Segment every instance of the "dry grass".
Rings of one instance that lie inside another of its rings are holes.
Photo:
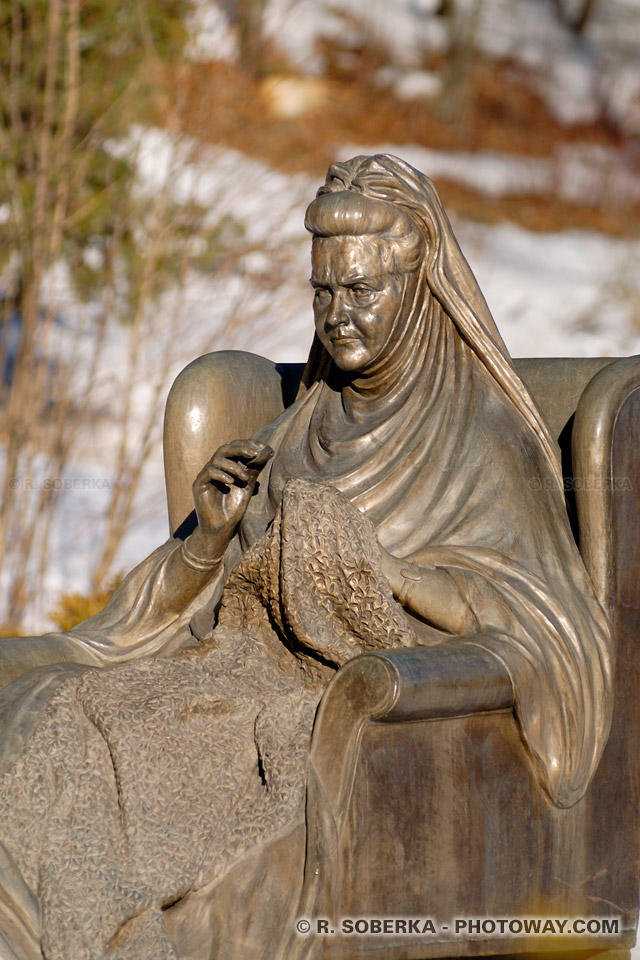
[[[566,127],[553,118],[527,83],[526,74],[509,63],[477,60],[473,65],[465,99],[454,121],[443,119],[429,101],[404,101],[375,83],[375,73],[384,61],[370,50],[350,52],[348,69],[337,51],[326,50],[326,101],[298,118],[278,118],[268,109],[260,79],[242,72],[238,67],[220,62],[180,65],[166,74],[157,103],[157,123],[179,103],[182,131],[205,142],[223,144],[287,172],[306,172],[321,179],[339,144],[412,143],[435,149],[474,151],[485,150],[540,157],[551,156],[558,143],[586,142],[621,148],[621,138],[603,122]],[[535,231],[586,227],[616,235],[635,234],[640,218],[640,208],[612,211],[607,208],[562,202],[551,196],[491,197],[442,179],[436,181],[446,204],[452,211],[481,221],[512,220]]]
[[[527,195],[512,195],[504,197],[493,197],[481,194],[459,183],[439,178],[434,178],[439,194],[446,209],[466,219],[487,223],[495,223],[508,220],[534,232],[557,232],[564,229],[585,229],[619,237],[639,236],[640,228],[640,208],[615,209],[570,203],[551,196]]]
[[[85,594],[81,593],[68,593],[62,594],[54,611],[50,612],[50,619],[62,631],[68,631],[79,623],[100,612],[104,607],[115,589],[119,586],[123,579],[123,574],[119,573],[105,588],[97,588]]]
[[[67,631],[88,618],[100,612],[104,607],[115,589],[119,586],[123,579],[123,574],[119,572],[106,587],[93,589],[87,593],[63,593],[57,602],[56,607],[49,615],[50,619],[60,631]],[[4,623],[0,625],[0,638],[25,636],[18,624]]]

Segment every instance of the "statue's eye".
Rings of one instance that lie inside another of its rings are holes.
[[[317,287],[319,288],[315,288],[314,299],[316,303],[320,305],[324,305],[330,302],[331,298],[331,292],[326,288]]]
[[[376,292],[372,287],[362,284],[358,284],[352,288],[352,292],[353,298],[356,304],[363,305],[370,303],[374,299]]]

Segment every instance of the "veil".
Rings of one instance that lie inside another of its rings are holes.
[[[511,358],[471,269],[461,250],[432,182],[423,174],[404,161],[391,155],[357,156],[346,162],[333,164],[329,169],[325,184],[319,188],[317,195],[348,190],[359,192],[369,197],[393,203],[407,212],[425,238],[427,253],[425,267],[426,281],[431,292],[464,339],[520,414],[544,453],[551,474],[562,488],[562,473],[554,442],[526,387],[514,369]],[[300,395],[322,376],[327,367],[328,355],[315,335],[300,385]]]

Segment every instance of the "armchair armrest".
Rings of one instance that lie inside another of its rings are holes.
[[[330,684],[321,701],[313,732],[310,760],[314,775],[323,785],[323,792],[337,819],[345,808],[350,794],[362,730],[369,720],[393,722],[447,718],[509,708],[513,703],[513,691],[510,676],[502,663],[475,643],[467,641],[454,641],[440,646],[393,649],[363,654],[343,666]]]
[[[387,711],[375,719],[390,722],[444,718],[506,708],[513,704],[513,693],[511,679],[504,665],[494,656],[473,642],[455,642],[435,648],[427,647],[391,649],[364,655],[382,660],[391,674],[394,686],[393,703]]]
[[[576,411],[572,442],[573,452],[573,471],[580,532],[580,550],[598,598],[610,616],[615,609],[618,586],[613,533],[613,511],[637,502],[637,461],[632,462],[633,470],[628,472],[629,462],[620,456],[620,449],[624,454],[637,448],[636,434],[629,428],[627,419],[640,402],[640,357],[634,356],[618,360],[599,372],[590,382],[582,395]]]
[[[345,664],[331,682],[321,701],[313,730],[308,773],[307,798],[308,843],[304,885],[299,905],[299,916],[328,916],[336,902],[339,870],[337,860],[340,841],[353,788],[363,729],[368,721],[396,722],[458,717],[506,709],[514,703],[510,676],[499,660],[472,642],[461,640],[438,646],[395,649],[366,653]]]

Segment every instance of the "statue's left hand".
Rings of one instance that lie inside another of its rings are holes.
[[[461,595],[455,582],[446,570],[429,563],[423,559],[419,565],[409,560],[397,558],[381,547],[381,561],[382,569],[389,582],[394,595],[403,608],[428,624],[452,634],[461,634],[472,631],[475,627],[475,619],[466,601]]]
[[[403,592],[408,578],[419,582],[427,572],[427,569],[434,570],[433,566],[425,567],[419,567],[410,561],[396,557],[380,546],[381,554],[381,564],[383,572],[388,580],[394,595],[398,599]]]

